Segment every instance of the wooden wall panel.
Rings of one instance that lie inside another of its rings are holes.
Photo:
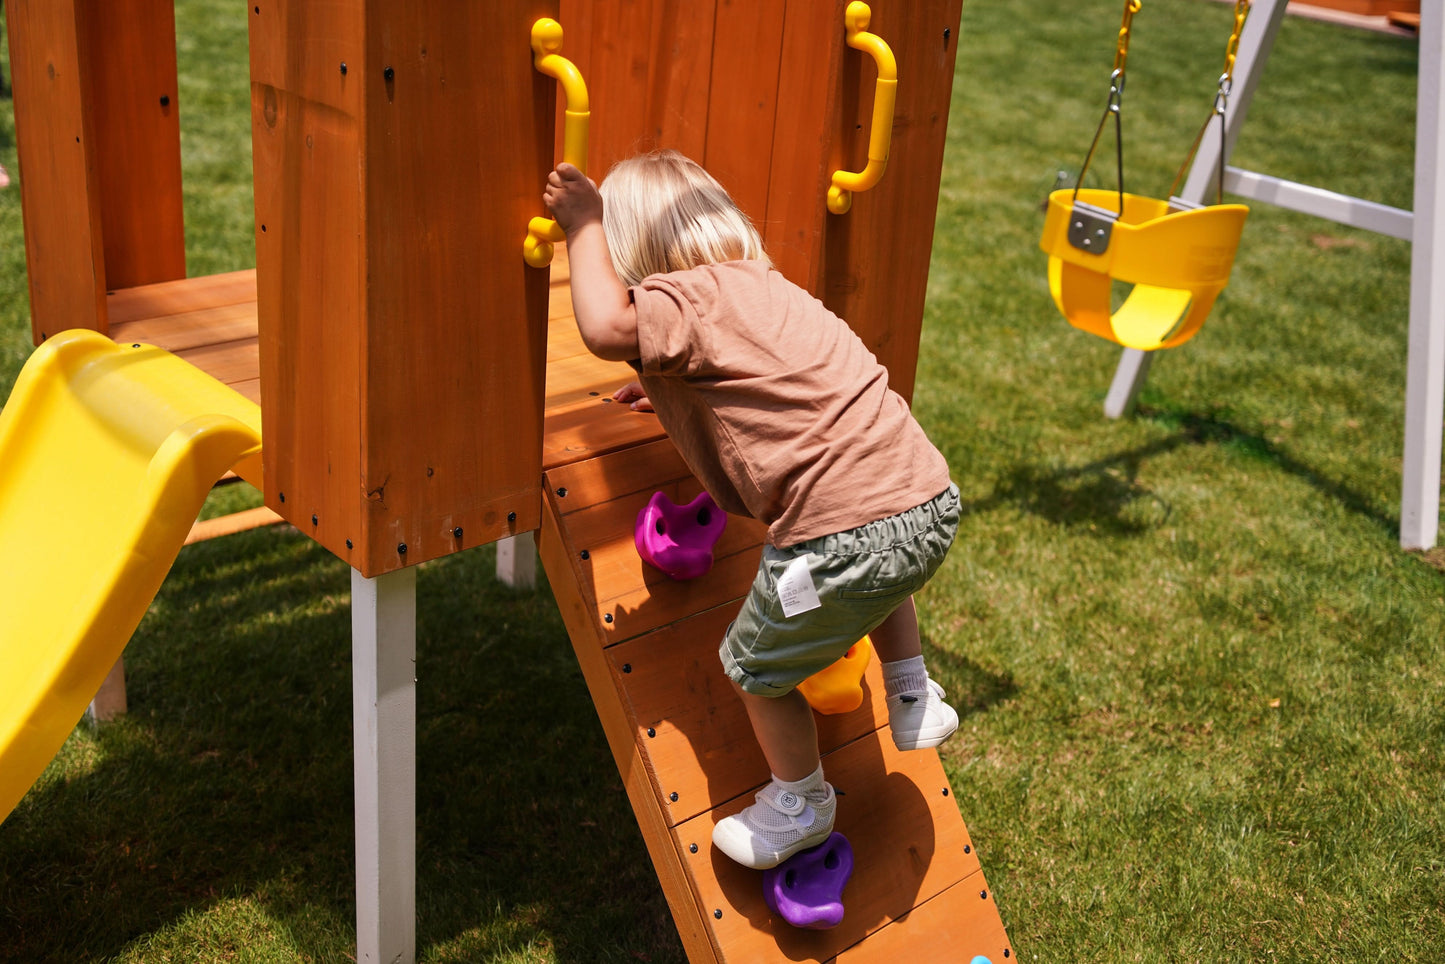
[[[878,186],[855,196],[852,209],[845,215],[826,215],[822,298],[831,309],[846,319],[890,371],[890,385],[905,398],[912,398],[960,22],[960,0],[936,0],[926,4],[874,2],[870,30],[887,41],[897,58],[899,79],[889,166]],[[876,70],[868,54],[848,48],[843,63],[838,160],[846,170],[862,170],[866,160]]]
[[[367,39],[369,60],[365,184],[366,256],[369,273],[365,313],[363,480],[370,568],[382,570],[416,558],[430,558],[540,526],[541,439],[549,273],[525,265],[519,247],[553,161],[553,110],[556,82],[535,71],[528,36],[535,19],[557,15],[555,0],[510,0],[506,3],[462,4],[434,0],[402,6],[376,5]]]
[[[613,163],[640,152],[670,147],[701,161],[707,146],[708,106],[712,67],[715,2],[705,0],[562,0],[560,18],[564,31],[563,54],[576,62],[588,85],[592,114],[588,174],[599,182]]]
[[[37,344],[59,330],[78,327],[107,332],[103,248],[97,174],[93,162],[94,146],[84,105],[86,87],[82,74],[80,4],[71,0],[10,0],[6,7],[33,336]]]
[[[788,92],[780,88],[779,65],[783,37],[784,5],[743,0],[718,0],[712,55],[712,76],[707,105],[706,147],[703,156],[695,156],[724,187],[760,230],[764,230],[767,214],[772,138],[779,101],[788,99]]]
[[[510,0],[485,6],[432,0],[401,6],[346,0],[324,4],[276,0],[252,6],[253,117],[256,161],[258,306],[264,349],[262,370],[268,453],[267,504],[369,577],[535,527],[540,523],[541,439],[548,277],[521,259],[521,242],[552,162],[555,82],[534,71],[528,37],[533,21],[557,13],[554,0]]]
[[[302,0],[275,0],[251,6],[250,26],[257,305],[260,334],[266,505],[354,566],[354,548],[361,536],[360,483],[362,280],[361,154],[362,20],[360,4],[313,5]]]
[[[106,287],[112,290],[184,278],[186,270],[182,200],[180,138],[174,0],[84,0],[79,5],[87,107],[93,134],[103,235]]]
[[[820,293],[828,175],[838,162],[839,77],[843,53],[843,12],[846,0],[788,0],[783,31],[778,85],[779,95],[772,144],[764,240],[775,266],[790,280],[816,294]]]

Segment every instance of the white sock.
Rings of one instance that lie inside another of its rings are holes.
[[[886,697],[891,699],[904,694],[926,692],[928,675],[922,655],[916,657],[890,662],[882,662],[881,668],[885,686]]]
[[[825,794],[825,783],[821,762],[814,772],[798,781],[785,781],[772,774],[772,782],[785,791],[790,791],[810,800],[821,799]]]

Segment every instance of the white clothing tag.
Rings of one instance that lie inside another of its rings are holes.
[[[796,559],[786,567],[777,584],[777,590],[784,616],[788,618],[819,608],[821,604],[809,570],[807,556],[805,555]]]

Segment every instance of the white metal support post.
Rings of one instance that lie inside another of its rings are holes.
[[[411,964],[415,961],[416,611],[416,570],[409,567],[371,579],[352,571],[353,691],[357,923],[357,961],[363,964]]]
[[[534,532],[524,532],[513,536],[505,537],[496,543],[496,575],[499,581],[514,589],[534,589],[537,581],[537,552]]]
[[[1225,163],[1233,150],[1287,8],[1287,0],[1258,0],[1244,24],[1237,50],[1233,86],[1225,119]],[[1106,417],[1119,418],[1131,413],[1146,379],[1154,353],[1125,347],[1104,404]],[[1220,147],[1218,138],[1211,128],[1201,142],[1180,195],[1183,200],[1203,204],[1211,194],[1220,163]]]
[[[1421,4],[1419,77],[1417,99],[1411,282],[1400,542],[1406,549],[1426,549],[1434,547],[1438,534],[1442,447],[1442,413],[1445,409],[1445,185],[1441,170],[1445,165],[1445,43],[1445,10],[1438,1]]]

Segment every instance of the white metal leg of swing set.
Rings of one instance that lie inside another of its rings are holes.
[[[1438,2],[1421,4],[1413,212],[1227,166],[1223,187],[1233,194],[1411,241],[1412,247],[1400,542],[1405,549],[1432,549],[1438,538],[1442,445],[1445,417],[1445,62],[1445,6]],[[1235,85],[1224,138],[1226,158],[1233,149],[1286,10],[1286,0],[1258,0],[1241,33],[1235,68]],[[1153,353],[1125,348],[1104,404],[1106,416],[1116,418],[1130,413],[1147,376]],[[1219,143],[1212,137],[1200,145],[1181,196],[1189,201],[1203,202],[1213,184],[1219,162]]]

